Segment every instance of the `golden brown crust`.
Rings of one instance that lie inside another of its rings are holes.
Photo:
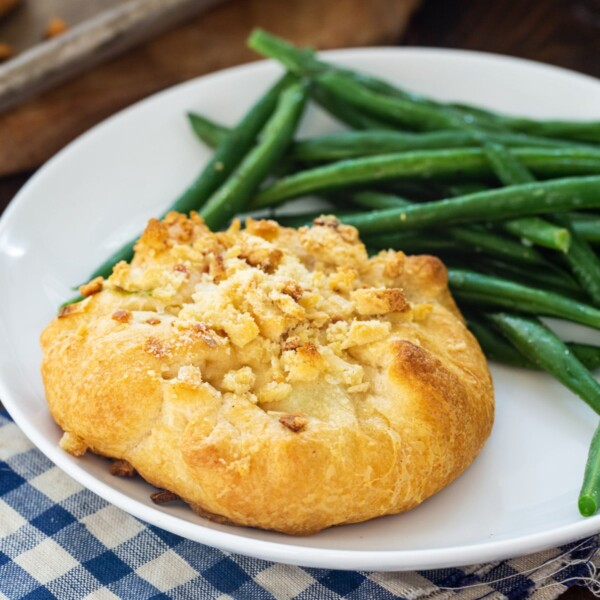
[[[170,213],[163,222],[152,220],[138,243],[132,265],[121,263],[95,293],[64,311],[42,332],[43,374],[50,411],[65,433],[63,448],[80,455],[85,449],[128,462],[145,480],[186,500],[196,512],[215,520],[305,535],[332,525],[355,522],[412,508],[453,480],[471,463],[489,434],[493,418],[493,389],[483,354],[465,326],[449,292],[445,267],[437,258],[385,251],[369,260],[355,230],[323,216],[311,228],[285,229],[270,221],[251,221],[243,232],[237,223],[223,233],[210,233],[199,218]]]

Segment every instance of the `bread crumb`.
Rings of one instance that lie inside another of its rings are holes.
[[[153,502],[158,505],[166,504],[167,503],[180,500],[181,498],[176,494],[167,490],[161,490],[163,491],[156,492],[151,494],[150,497]]]
[[[10,44],[6,43],[0,42],[0,62],[5,61],[15,56],[15,50]]]
[[[237,370],[232,370],[225,374],[221,386],[223,390],[235,393],[235,394],[242,395],[250,391],[255,384],[256,378],[255,374],[249,366],[245,366]]]
[[[89,282],[79,287],[79,291],[82,296],[87,297],[100,292],[103,288],[103,284],[104,280],[103,277],[96,277]]]
[[[59,17],[52,17],[48,22],[44,34],[44,39],[51,39],[59,36],[66,32],[69,28],[69,27],[65,20]]]
[[[294,432],[300,432],[305,428],[308,423],[308,419],[306,417],[296,414],[286,414],[279,417],[279,422],[289,429]]]
[[[368,321],[354,321],[349,328],[348,336],[342,346],[344,349],[359,345],[363,345],[384,339],[389,336],[391,329],[391,323],[387,321],[370,320]]]
[[[131,477],[136,476],[137,472],[134,468],[128,461],[122,460],[116,460],[111,463],[109,469],[110,475],[121,477]]]
[[[365,289],[356,290],[351,293],[351,299],[355,302],[356,310],[360,315],[384,315],[393,312],[403,312],[409,309],[409,305],[402,289],[396,288],[369,288]]]
[[[292,387],[290,384],[283,382],[270,381],[257,391],[257,399],[260,404],[267,404],[284,400],[292,393]]]
[[[132,318],[131,312],[127,310],[117,310],[112,314],[111,318],[116,321],[123,323],[129,323],[131,320],[131,316]]]
[[[69,304],[62,306],[58,314],[58,318],[65,318],[84,311],[90,299],[85,299],[77,302],[73,302]]]
[[[165,358],[168,354],[167,348],[165,346],[160,340],[152,336],[147,339],[143,349],[148,353],[151,354],[157,358]]]
[[[347,388],[348,393],[365,393],[369,390],[370,386],[370,382],[363,382],[363,383],[352,386]]]

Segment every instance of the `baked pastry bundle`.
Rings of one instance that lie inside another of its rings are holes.
[[[369,259],[355,229],[328,217],[318,218],[312,227],[288,230],[271,221],[248,221],[244,230],[236,222],[225,232],[211,233],[199,217],[171,213],[161,222],[152,219],[137,244],[134,261],[117,265],[110,279],[92,281],[81,289],[85,300],[66,307],[42,334],[42,371],[50,412],[65,433],[60,445],[77,456],[87,451],[128,462],[145,480],[180,497],[201,515],[221,521],[296,534],[309,534],[333,525],[356,522],[411,509],[455,479],[474,459],[490,433],[494,413],[493,387],[485,359],[449,294],[445,267],[437,258],[385,251]]]

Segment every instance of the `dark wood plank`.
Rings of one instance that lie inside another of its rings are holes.
[[[0,215],[8,205],[10,201],[27,180],[31,176],[32,172],[27,172],[16,175],[0,178]]]
[[[491,52],[531,59],[564,67],[600,77],[600,0],[521,0],[517,3],[513,0],[428,0],[414,18],[403,41],[405,45],[458,48]]]

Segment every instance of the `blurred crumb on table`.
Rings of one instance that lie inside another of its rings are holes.
[[[15,55],[14,49],[11,45],[6,43],[0,42],[0,62],[7,60]]]
[[[0,17],[1,17],[13,10],[17,5],[21,4],[22,0],[0,0]]]
[[[51,39],[56,37],[64,33],[69,29],[68,25],[65,20],[59,17],[52,17],[48,22],[43,38],[47,39]]]

